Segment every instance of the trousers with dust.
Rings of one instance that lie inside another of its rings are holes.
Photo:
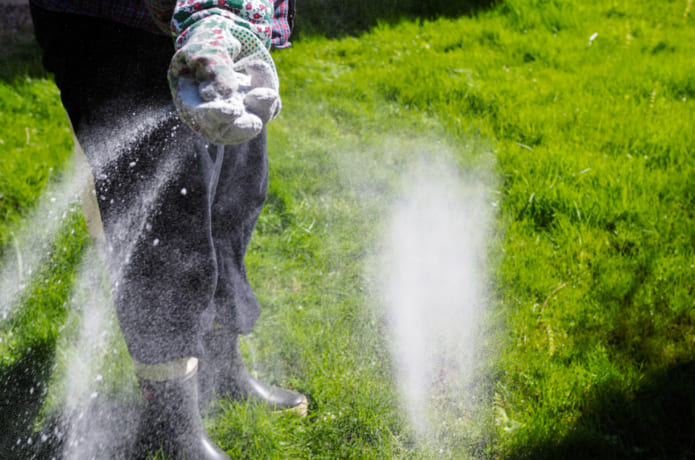
[[[95,18],[49,12],[34,8],[33,15],[37,38],[44,51],[44,65],[53,73],[77,137],[87,157],[95,178],[95,188],[106,237],[106,248],[119,322],[131,355],[140,363],[158,363],[202,354],[202,336],[214,321],[235,333],[249,333],[260,314],[260,307],[246,276],[244,257],[253,230],[266,196],[268,169],[265,132],[243,144],[225,147],[225,157],[215,196],[210,194],[210,182],[216,150],[180,122],[174,108],[166,76],[173,51],[171,39]]]

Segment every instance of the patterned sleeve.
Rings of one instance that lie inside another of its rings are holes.
[[[250,30],[268,47],[271,42],[273,47],[280,49],[291,46],[289,39],[293,24],[295,4],[295,0],[275,0],[274,4],[269,0],[144,0],[155,23],[163,32],[176,38],[187,28],[195,22],[202,18],[213,14],[217,14],[229,17],[237,16],[237,23]]]
[[[272,25],[272,45],[274,48],[281,49],[290,47],[291,43],[289,40],[292,29],[293,29],[295,12],[295,0],[275,0],[274,7],[274,13]]]

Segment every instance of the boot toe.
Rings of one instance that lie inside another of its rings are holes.
[[[306,416],[308,409],[308,401],[305,395],[298,392],[281,388],[274,386],[265,384],[249,376],[248,383],[249,396],[266,404],[273,410],[277,412],[292,412],[302,416]]]

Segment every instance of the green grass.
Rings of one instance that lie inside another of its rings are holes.
[[[472,17],[382,25],[361,36],[334,40],[305,37],[291,49],[274,54],[281,76],[284,110],[270,128],[271,180],[269,198],[247,257],[250,278],[265,309],[257,328],[243,343],[245,353],[261,378],[306,392],[312,402],[308,419],[271,415],[257,407],[223,402],[207,420],[214,439],[232,455],[250,458],[429,458],[470,456],[500,458],[682,458],[692,456],[695,427],[695,221],[695,27],[688,2],[507,0]],[[446,439],[417,444],[395,389],[371,268],[390,202],[398,195],[401,174],[420,156],[449,155],[462,170],[494,170],[490,186],[496,212],[490,245],[488,337],[494,349],[481,390],[484,402],[477,421],[454,426]],[[25,78],[26,58],[11,56],[19,75],[0,82],[0,241],[4,260],[13,252],[12,238],[45,187],[62,169],[70,152],[70,137],[54,85],[41,75]],[[42,350],[35,362],[51,362],[61,323],[68,320],[67,302],[77,262],[88,240],[77,214],[66,225],[48,261],[19,311],[0,327],[3,374],[9,375]],[[128,362],[121,352],[117,365],[128,372]]]

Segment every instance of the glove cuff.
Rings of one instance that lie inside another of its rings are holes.
[[[223,10],[220,15],[215,13],[216,9],[208,10],[208,14],[200,19],[181,33],[176,40],[175,46],[177,50],[170,68],[170,75],[175,77],[182,74],[181,69],[189,67],[190,63],[185,61],[189,53],[183,53],[184,46],[199,55],[208,54],[217,55],[218,59],[209,59],[207,65],[214,67],[218,65],[227,66],[231,57],[231,68],[238,72],[245,72],[248,67],[259,61],[267,64],[271,68],[272,78],[264,86],[279,91],[279,80],[274,62],[268,50],[257,36],[228,16]],[[228,34],[237,39],[241,47],[232,49],[224,46],[229,44]]]
[[[265,48],[269,49],[271,45],[273,5],[270,0],[179,0],[174,10],[171,23],[172,31],[178,38],[184,31],[197,22],[211,15],[220,15],[232,21],[237,25],[255,35]]]

